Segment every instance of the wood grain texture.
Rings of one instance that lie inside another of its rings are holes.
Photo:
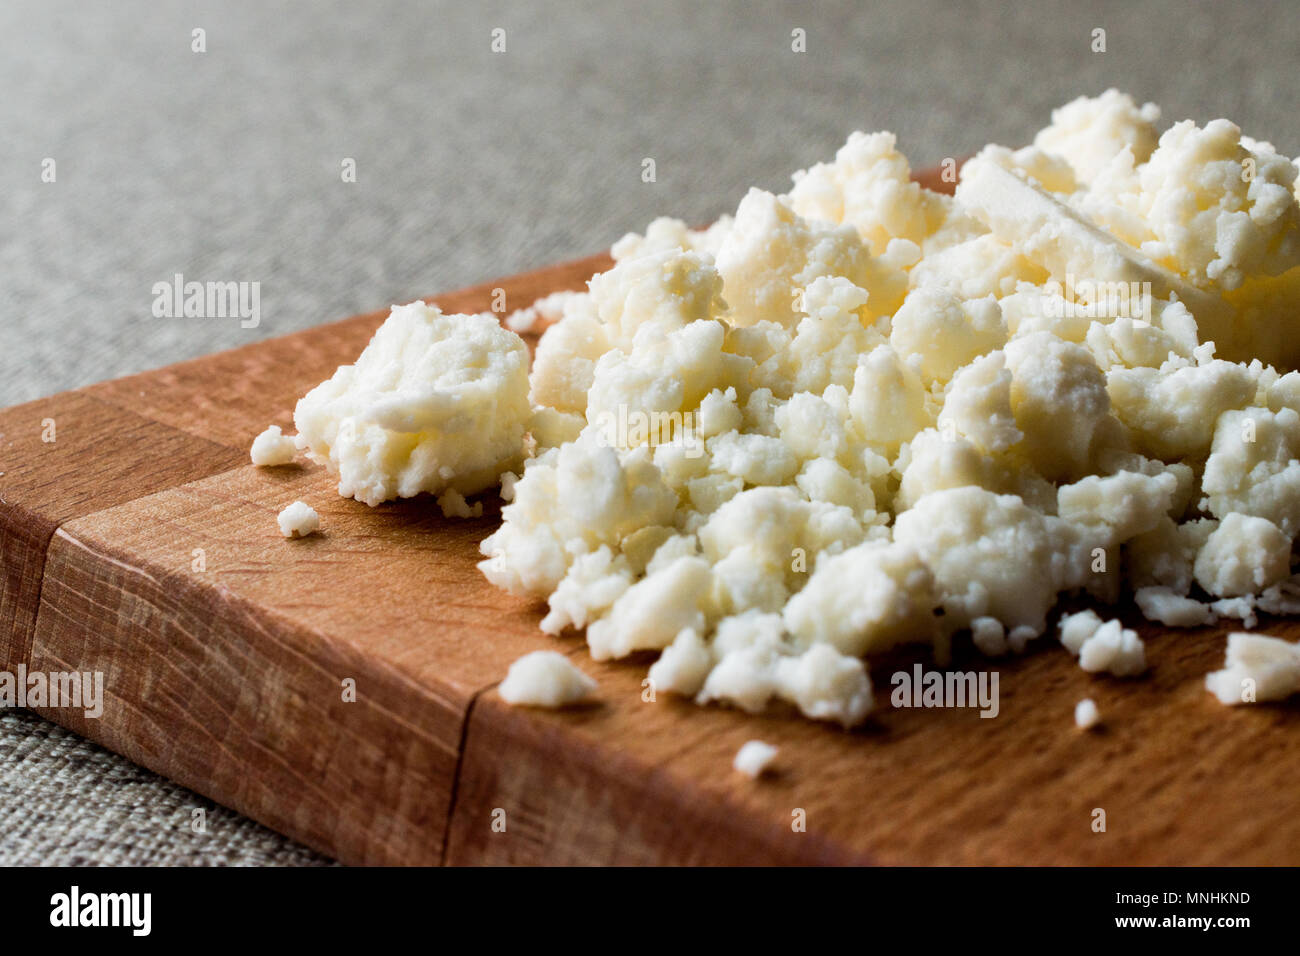
[[[79,669],[104,672],[108,703],[101,718],[87,721],[76,711],[43,711],[54,720],[345,862],[439,864],[466,711],[474,694],[499,678],[509,661],[537,646],[535,605],[498,593],[476,569],[477,543],[500,518],[495,509],[481,520],[451,521],[434,508],[400,504],[370,508],[337,496],[332,478],[317,468],[256,469],[248,466],[66,523],[51,545],[30,667],[41,670]],[[276,512],[295,499],[310,501],[322,517],[321,535],[286,541],[276,527]],[[344,680],[354,681],[356,702],[343,701]]]
[[[243,467],[251,439],[269,423],[288,425],[297,398],[361,351],[387,310],[106,383],[0,413],[0,443],[10,471],[0,478],[1,620],[6,669],[102,671],[110,704],[97,720],[74,710],[42,708],[47,717],[348,863],[440,863],[465,715],[473,695],[496,680],[507,663],[535,646],[537,614],[529,603],[505,599],[476,571],[477,546],[499,514],[468,522],[449,522],[427,501],[371,509],[339,498],[321,469]],[[611,261],[603,254],[433,298],[448,312],[519,308],[552,291],[577,288]],[[274,514],[296,497],[313,501],[328,525],[324,536],[288,543],[277,532]],[[40,422],[55,417],[58,442],[40,442]],[[342,679],[356,680],[356,703],[342,703]],[[202,551],[205,571],[193,571],[195,548]],[[183,483],[217,473],[211,482]]]
[[[1089,677],[1046,636],[1037,651],[1010,662],[959,658],[954,666],[998,672],[1000,715],[982,720],[973,709],[898,709],[889,704],[890,674],[923,659],[901,652],[873,661],[878,709],[867,725],[852,734],[781,712],[758,717],[641,694],[647,661],[593,663],[578,635],[549,638],[536,628],[542,608],[494,590],[475,569],[478,543],[500,519],[494,506],[477,521],[446,521],[428,498],[368,508],[336,496],[331,478],[317,467],[247,467],[247,443],[269,423],[288,424],[297,397],[358,353],[386,313],[379,312],[0,412],[0,645],[11,668],[99,670],[105,674],[107,699],[102,717],[46,707],[43,714],[347,863],[489,864],[584,863],[1294,863],[1300,860],[1300,823],[1291,798],[1300,780],[1300,705],[1223,708],[1203,690],[1203,675],[1222,663],[1222,631],[1162,632],[1144,626],[1153,673],[1139,682]],[[597,704],[561,714],[511,708],[493,690],[513,659],[538,648],[560,648],[601,683]],[[499,288],[511,310],[555,290],[578,288],[610,259],[596,257],[435,297],[446,311],[488,311]],[[780,746],[775,775],[753,782],[730,769],[737,748],[754,737]],[[322,536],[286,542],[274,524],[277,511],[297,498],[322,514]],[[1084,695],[1097,700],[1107,725],[1101,733],[1082,734],[1073,727],[1072,707]],[[42,449],[31,423],[57,419],[58,446]],[[1297,626],[1268,621],[1262,630],[1295,639]],[[1106,833],[1091,829],[1097,808],[1106,811]],[[343,700],[348,679],[355,680],[356,702]]]
[[[36,614],[45,555],[50,536],[61,522],[234,466],[241,457],[227,449],[78,393],[66,393],[0,411],[0,667],[11,670],[26,658]]]
[[[493,691],[480,697],[471,714],[448,848],[449,863],[735,863],[755,860],[879,864],[1131,864],[1282,865],[1300,860],[1300,823],[1293,811],[1295,783],[1300,776],[1300,704],[1228,709],[1204,691],[1204,673],[1222,666],[1224,635],[1212,629],[1170,633],[1143,625],[1153,670],[1142,680],[1091,677],[1049,635],[1026,657],[996,662],[960,654],[953,667],[998,672],[1001,708],[997,718],[980,718],[975,710],[894,708],[889,700],[891,674],[929,660],[901,652],[872,662],[878,709],[865,727],[848,733],[786,713],[755,717],[666,698],[642,700],[643,666],[588,661],[577,639],[569,642],[577,664],[600,681],[601,703],[575,713],[543,714],[508,708]],[[754,782],[733,771],[730,763],[742,743],[758,738],[780,747],[774,777]],[[1097,701],[1106,724],[1100,732],[1082,733],[1073,725],[1073,705],[1086,696]],[[1274,622],[1263,631],[1296,639],[1300,627]],[[1106,811],[1106,833],[1091,830],[1096,808]],[[506,832],[493,831],[493,812],[505,812]],[[800,809],[807,832],[791,830]]]

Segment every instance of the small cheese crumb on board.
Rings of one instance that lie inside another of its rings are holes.
[[[250,457],[253,465],[261,467],[270,467],[286,465],[293,462],[296,454],[296,445],[293,437],[283,435],[280,426],[270,426],[255,438],[250,449]]]
[[[733,762],[733,769],[755,780],[767,772],[778,753],[778,748],[756,739],[746,742],[738,751]]]
[[[319,530],[320,520],[316,511],[304,502],[300,501],[295,501],[280,512],[277,518],[277,522],[282,535],[287,538],[300,538],[313,534]]]
[[[1098,725],[1101,720],[1100,712],[1095,702],[1090,698],[1085,698],[1077,703],[1074,712],[1074,719],[1077,727],[1083,730],[1088,730]]]
[[[554,651],[536,651],[525,655],[512,663],[505,678],[498,687],[498,692],[504,701],[513,705],[549,708],[560,708],[588,700],[598,687],[597,682],[574,666],[564,655]]]

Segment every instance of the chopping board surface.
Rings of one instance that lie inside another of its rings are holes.
[[[1270,864],[1300,861],[1300,705],[1224,708],[1204,690],[1203,675],[1223,663],[1224,630],[1168,631],[1141,624],[1153,669],[1137,682],[1089,676],[1047,635],[1021,659],[991,661],[959,656],[953,666],[997,671],[1001,696],[998,717],[983,720],[975,708],[892,708],[889,675],[927,659],[904,653],[871,664],[879,704],[867,726],[850,733],[782,712],[759,717],[642,694],[647,661],[593,662],[579,634],[552,638],[537,630],[543,606],[495,590],[476,569],[478,542],[499,523],[499,503],[474,520],[445,519],[429,497],[370,508],[337,496],[333,479],[316,465],[258,470],[247,463],[250,440],[270,423],[290,429],[295,400],[360,352],[387,310],[0,411],[0,669],[103,672],[105,707],[98,719],[69,708],[33,708],[66,727],[345,862],[378,864],[635,863]],[[558,713],[507,707],[493,689],[520,654],[559,648],[600,682],[598,702]],[[448,312],[489,310],[498,288],[512,310],[552,291],[579,288],[610,259],[599,256],[430,298]],[[730,769],[737,748],[754,737],[779,746],[776,774],[754,782]],[[297,542],[280,537],[275,514],[297,498],[320,512],[323,534]],[[1106,724],[1099,732],[1077,732],[1072,709],[1083,696],[1096,699]],[[1259,631],[1295,640],[1300,627],[1266,619]]]

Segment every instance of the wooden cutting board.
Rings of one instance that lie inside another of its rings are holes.
[[[547,637],[537,627],[542,607],[498,592],[475,569],[478,542],[500,521],[496,505],[478,520],[446,520],[427,498],[370,508],[336,496],[333,479],[316,466],[256,470],[248,464],[248,444],[269,423],[290,428],[295,399],[359,354],[387,310],[0,411],[0,667],[9,671],[103,671],[107,700],[98,720],[69,709],[35,708],[52,720],[344,862],[374,864],[884,863],[1268,864],[1300,861],[1300,706],[1222,707],[1203,689],[1203,675],[1222,664],[1224,636],[1214,629],[1163,632],[1143,624],[1152,670],[1148,680],[1123,681],[1086,675],[1049,635],[1023,658],[993,662],[958,656],[955,667],[996,668],[1000,682],[1000,716],[982,720],[973,709],[893,709],[888,675],[925,658],[904,653],[872,663],[879,705],[868,725],[851,733],[786,714],[757,717],[641,693],[647,661],[593,663],[580,636]],[[493,690],[517,656],[541,648],[560,648],[601,684],[597,705],[561,714],[509,708]],[[498,287],[512,310],[554,290],[578,288],[610,260],[599,256],[434,297],[445,312],[487,310]],[[755,783],[731,771],[736,749],[754,737],[780,746],[776,775]],[[276,529],[276,512],[298,498],[322,514],[322,536],[287,542]],[[1073,705],[1087,695],[1099,702],[1106,728],[1086,735],[1073,727]],[[1299,628],[1268,621],[1261,631],[1296,638]]]

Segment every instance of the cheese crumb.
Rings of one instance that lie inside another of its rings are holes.
[[[277,521],[281,534],[287,538],[298,538],[310,535],[318,531],[320,526],[320,520],[316,511],[302,501],[295,501],[284,509],[278,514]]]
[[[1123,628],[1119,620],[1104,621],[1094,612],[1090,610],[1064,617],[1059,625],[1061,643],[1073,654],[1077,656],[1081,667],[1088,672],[1106,672],[1119,677],[1135,676],[1146,670],[1145,650],[1142,642],[1134,630]]]
[[[1268,519],[1233,512],[1226,515],[1198,552],[1194,567],[1195,579],[1206,592],[1216,597],[1229,598],[1258,594],[1289,576],[1292,540]]]
[[[526,424],[533,413],[528,400],[528,351],[523,341],[488,315],[444,315],[436,308],[419,301],[393,309],[354,365],[346,365],[300,400],[293,416],[299,431],[296,442],[312,459],[339,474],[339,493],[373,506],[387,500],[453,489],[464,496],[494,486],[503,471],[516,470],[522,456]]]
[[[744,743],[736,754],[733,762],[733,766],[735,770],[753,779],[757,779],[770,769],[770,765],[778,753],[778,748],[756,739]]]
[[[1217,617],[1210,605],[1179,594],[1170,588],[1153,586],[1137,590],[1133,598],[1146,619],[1172,627],[1197,627],[1215,623]]]
[[[252,464],[261,467],[281,466],[292,463],[296,454],[296,447],[293,437],[283,436],[280,426],[270,426],[254,439],[250,452]]]
[[[471,506],[460,493],[453,489],[449,489],[437,498],[437,503],[444,517],[451,518],[474,518],[481,517],[483,513],[483,506],[481,502],[476,502]]]
[[[1207,689],[1226,705],[1280,700],[1300,692],[1300,644],[1262,635],[1237,632],[1228,636],[1224,669],[1208,674],[1205,679]]]
[[[1083,730],[1088,730],[1098,725],[1101,720],[1100,712],[1095,702],[1090,698],[1085,698],[1077,703],[1074,712],[1074,719],[1077,727]]]
[[[572,664],[567,657],[557,651],[536,651],[525,655],[512,663],[505,678],[498,687],[498,694],[510,705],[549,708],[560,708],[587,700],[597,688],[597,683]]]
[[[580,292],[568,291],[559,291],[537,300],[527,307],[511,313],[505,320],[505,327],[520,335],[539,331],[538,324],[549,326],[561,320],[569,309],[584,295]]]

